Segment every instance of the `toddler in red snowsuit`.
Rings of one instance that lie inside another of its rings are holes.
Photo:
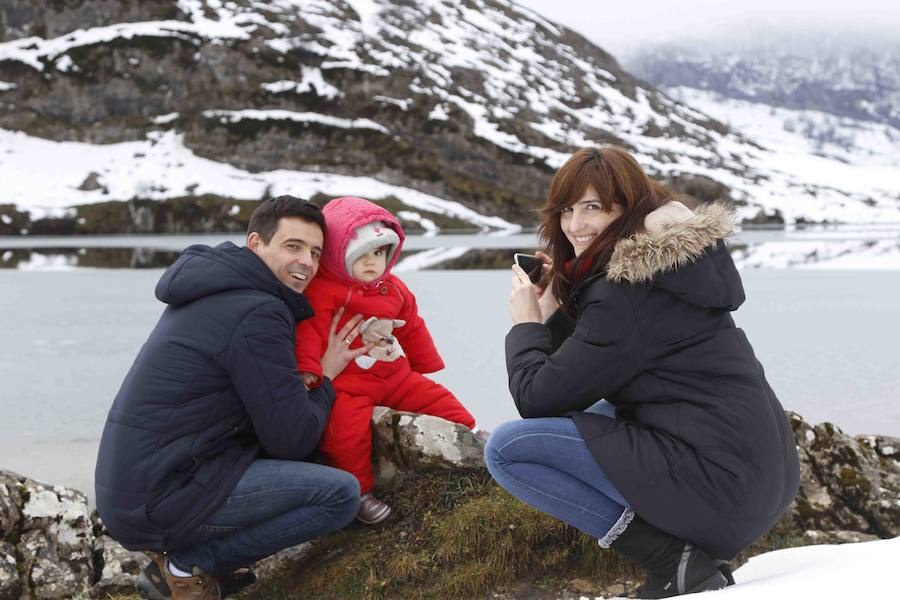
[[[390,507],[373,496],[371,492],[374,482],[371,460],[372,444],[371,421],[374,407],[379,406],[436,416],[474,428],[475,420],[450,391],[422,375],[443,369],[444,365],[425,323],[418,314],[415,297],[399,278],[389,272],[396,262],[405,236],[397,219],[387,210],[362,198],[344,197],[330,201],[323,209],[327,226],[324,251],[318,273],[303,293],[315,310],[315,316],[300,323],[296,331],[296,354],[300,371],[309,385],[315,385],[322,373],[319,361],[326,348],[329,329],[335,311],[343,306],[345,319],[362,313],[364,323],[379,331],[379,344],[368,353],[352,363],[333,381],[337,396],[319,447],[327,463],[355,475],[360,482],[362,497],[357,518],[367,524],[379,523],[390,515]],[[363,340],[358,338],[352,346],[362,345]],[[484,440],[486,432],[477,435]]]

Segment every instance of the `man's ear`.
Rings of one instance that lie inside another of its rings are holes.
[[[248,234],[246,245],[251,251],[256,252],[258,247],[261,242],[261,238],[258,232],[252,232]]]

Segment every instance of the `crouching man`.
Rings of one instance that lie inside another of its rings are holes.
[[[315,451],[335,396],[330,380],[371,347],[348,348],[359,331],[358,315],[336,332],[337,315],[322,362],[324,384],[308,392],[298,374],[293,342],[296,323],[314,314],[302,293],[316,273],[323,245],[324,217],[316,205],[287,195],[262,202],[250,219],[246,248],[227,243],[214,247],[193,245],[164,273],[156,288],[156,297],[168,305],[131,367],[109,412],[101,440],[95,475],[97,510],[113,538],[129,549],[146,551],[155,558],[135,582],[141,596],[153,599],[221,599],[256,580],[245,566],[282,549],[342,528],[356,516],[359,499],[359,484],[351,474],[305,460]]]

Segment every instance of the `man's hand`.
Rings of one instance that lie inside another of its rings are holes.
[[[517,265],[513,265],[512,289],[508,301],[508,308],[514,324],[529,322],[542,323],[541,316],[541,309],[538,302],[537,289],[531,282],[526,272]]]
[[[305,372],[301,372],[300,374],[305,386],[308,390],[318,381],[319,377],[313,373]]]
[[[323,375],[332,380],[343,371],[349,362],[371,350],[374,344],[368,344],[355,349],[349,348],[353,341],[359,334],[359,326],[362,319],[362,315],[357,314],[348,321],[340,330],[336,331],[340,319],[344,312],[344,308],[340,307],[335,313],[330,327],[328,344],[320,362],[322,369]]]

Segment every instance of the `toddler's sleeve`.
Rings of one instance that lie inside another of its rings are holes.
[[[314,316],[299,323],[296,328],[295,341],[295,355],[298,366],[298,370],[302,373],[306,372],[316,375],[318,379],[314,387],[321,384],[322,378],[321,358],[327,347],[330,325],[335,309],[334,303],[329,294],[312,289],[312,284],[305,294],[315,312]]]

